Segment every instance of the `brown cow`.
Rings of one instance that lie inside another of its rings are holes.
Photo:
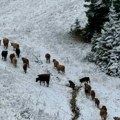
[[[59,74],[60,72],[60,71],[64,73],[65,73],[65,66],[64,65],[60,65],[58,61],[55,59],[53,59],[54,66],[57,70]]]
[[[95,98],[95,104],[99,109],[100,102],[98,98]]]
[[[19,48],[19,44],[17,43],[11,43],[11,46],[13,46],[13,50],[16,50],[14,49]]]
[[[90,95],[91,90],[91,86],[89,84],[85,83],[84,84],[84,88],[86,96]]]
[[[100,115],[102,120],[106,120],[107,116],[107,111],[101,108],[100,111]]]
[[[65,73],[65,66],[63,65],[57,64],[56,68],[57,68],[58,73],[60,73],[60,71],[64,73]]]
[[[95,98],[95,91],[93,90],[92,89],[90,94],[93,101]]]
[[[23,65],[23,69],[26,74],[27,72],[27,63],[24,63]]]
[[[45,54],[46,62],[50,63],[50,61],[51,55],[48,53]]]
[[[12,62],[15,67],[17,67],[17,61],[16,57],[13,57]]]
[[[4,49],[5,47],[7,49],[8,48],[9,40],[8,38],[3,38]]]
[[[23,57],[22,58],[23,64],[26,63],[29,69],[29,60],[27,58]]]
[[[12,64],[12,60],[15,56],[15,55],[13,52],[11,55],[10,53],[10,58]]]
[[[56,59],[53,59],[54,67],[55,69],[59,63]]]

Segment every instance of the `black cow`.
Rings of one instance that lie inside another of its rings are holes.
[[[46,62],[50,63],[50,59],[51,55],[48,53],[45,54]]]
[[[2,54],[2,59],[6,60],[8,52],[9,51],[2,51],[1,56]]]
[[[36,82],[38,82],[39,80],[41,86],[41,82],[43,82],[45,86],[45,81],[47,85],[48,88],[50,79],[50,74],[40,74],[39,74],[37,79],[36,77]]]
[[[80,79],[79,79],[81,83],[85,82],[89,83],[88,82],[90,83],[90,78],[89,77],[85,77]]]
[[[113,116],[114,120],[120,120],[120,117],[114,117]]]
[[[75,87],[74,81],[73,83],[70,79],[69,82],[70,86],[68,87],[71,87],[74,91]]]
[[[19,58],[20,53],[20,49],[17,47],[15,51],[18,58]]]

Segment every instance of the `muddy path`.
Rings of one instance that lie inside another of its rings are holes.
[[[80,114],[80,109],[77,105],[77,100],[76,99],[78,94],[81,87],[80,86],[76,86],[74,90],[72,90],[70,102],[71,108],[71,110],[73,114],[72,120],[77,120],[79,118]]]

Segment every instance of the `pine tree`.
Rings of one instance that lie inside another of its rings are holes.
[[[115,8],[115,9],[117,13],[119,18],[120,18],[120,0],[115,0],[113,1]]]
[[[110,4],[111,4],[110,0],[101,0],[103,1],[99,0],[84,0],[87,2],[92,2],[88,5],[86,5],[84,6],[88,8],[88,12],[87,10],[86,15],[88,18],[88,24],[87,24],[85,29],[86,31],[85,37],[86,36],[90,41],[91,39],[92,38],[94,33],[97,32],[97,33],[101,33],[101,29],[103,28],[104,21],[105,22],[109,20],[107,16],[108,16],[109,8]]]
[[[79,35],[81,31],[80,20],[79,22],[78,17],[75,21],[74,25],[71,26],[71,32],[77,36],[79,36]]]
[[[101,67],[104,72],[105,70],[107,74],[114,76],[119,76],[120,78],[120,20],[119,22],[118,17],[115,11],[115,9],[112,4],[110,9],[109,18],[109,22],[106,22],[104,25],[101,36],[95,40],[91,42],[93,43],[92,51],[94,52],[95,60],[97,64]]]

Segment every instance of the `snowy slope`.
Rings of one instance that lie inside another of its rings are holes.
[[[77,17],[81,20],[81,25],[84,26],[87,20],[85,16],[85,9],[83,6],[85,0],[58,0],[60,1],[54,0],[50,1],[46,0],[5,0],[0,0],[0,37],[1,41],[4,37],[10,38],[10,42],[17,42],[20,44],[21,54],[20,58],[18,58],[18,65],[16,69],[10,62],[9,55],[8,56],[7,61],[0,60],[0,113],[0,120],[62,120],[71,120],[72,116],[72,113],[70,108],[71,90],[70,88],[65,86],[68,82],[68,80],[74,81],[76,85],[80,85],[79,79],[85,76],[89,76],[91,79],[91,84],[92,88],[96,91],[97,97],[101,100],[101,105],[106,105],[108,109],[108,120],[112,120],[112,117],[120,115],[120,112],[118,108],[120,108],[120,82],[117,78],[109,77],[100,71],[95,65],[84,60],[84,58],[89,51],[91,46],[89,44],[81,43],[72,39],[68,34],[71,25]],[[95,106],[91,98],[86,98],[83,87],[82,87],[78,95],[77,100],[77,104],[80,110],[80,114],[79,120],[100,120],[99,111]],[[66,74],[60,74],[54,69],[52,61],[50,64],[46,63],[44,56],[46,52],[49,52],[53,58],[57,59],[60,63],[65,65],[66,69]],[[45,73],[49,70],[52,74],[50,83],[50,87],[41,86],[34,81],[37,75],[41,73]],[[21,56],[29,58],[30,62],[30,67],[28,70],[27,74],[23,73],[22,64]],[[12,53],[14,52],[12,47],[9,43],[8,54]],[[3,43],[0,47],[0,51],[4,50]],[[36,56],[39,60],[39,63],[36,62]]]

